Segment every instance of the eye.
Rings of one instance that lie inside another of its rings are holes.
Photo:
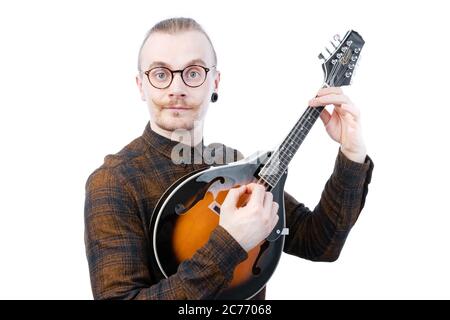
[[[199,72],[192,70],[190,70],[188,76],[191,78],[195,78],[199,76]]]
[[[156,81],[165,81],[170,77],[170,73],[169,71],[164,69],[165,68],[157,68],[153,70],[152,71],[150,74],[151,78]]]
[[[155,74],[156,78],[159,80],[164,80],[166,78],[166,74],[163,72],[159,72]]]
[[[196,80],[200,78],[202,78],[204,71],[201,67],[195,66],[191,66],[186,69],[184,75],[185,73],[186,78],[190,79],[191,80]]]

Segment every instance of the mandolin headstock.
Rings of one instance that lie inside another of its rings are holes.
[[[335,87],[350,85],[352,77],[362,49],[365,43],[363,39],[356,31],[350,30],[345,35],[342,40],[339,35],[335,35],[330,42],[332,49],[325,48],[326,51],[320,53],[319,58],[323,60],[322,65],[324,73],[324,80],[327,85]]]

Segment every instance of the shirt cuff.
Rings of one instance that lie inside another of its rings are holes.
[[[351,160],[346,157],[339,147],[338,155],[336,160],[333,174],[342,186],[347,189],[362,188],[365,182],[369,183],[371,178],[371,168],[373,168],[373,164],[371,159],[367,154],[364,163],[359,163]]]
[[[215,230],[211,233],[210,238],[208,244],[208,254],[211,260],[218,264],[223,272],[226,279],[231,279],[235,268],[239,263],[247,259],[248,255],[246,251],[242,247],[222,226],[218,225]]]

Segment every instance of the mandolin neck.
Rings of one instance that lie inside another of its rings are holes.
[[[316,121],[319,117],[324,107],[308,107],[280,145],[276,148],[264,166],[259,173],[260,178],[272,187],[274,187],[278,182],[287,168],[290,162]]]

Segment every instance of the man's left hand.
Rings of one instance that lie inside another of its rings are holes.
[[[331,115],[325,108],[322,112],[320,116],[330,137],[341,145],[341,150],[347,158],[356,162],[363,163],[366,156],[366,148],[363,140],[360,119],[360,111],[344,93],[340,87],[327,87],[319,90],[317,97],[309,101],[309,106],[313,107],[322,106],[333,104],[334,108]]]

